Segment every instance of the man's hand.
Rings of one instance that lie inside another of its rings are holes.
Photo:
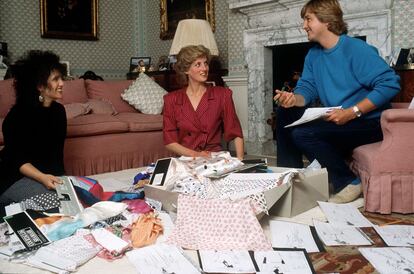
[[[294,93],[285,91],[275,90],[275,94],[276,93],[273,99],[274,99],[275,103],[285,108],[289,108],[292,107],[296,105],[296,98],[294,94]]]
[[[353,112],[352,108],[348,108],[346,109],[334,109],[327,114],[324,119],[327,121],[330,121],[338,125],[343,125],[345,124],[356,117],[355,113]]]

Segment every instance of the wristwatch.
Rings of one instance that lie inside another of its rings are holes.
[[[358,118],[362,116],[362,113],[359,108],[356,106],[356,105],[352,107],[352,109],[354,113]]]

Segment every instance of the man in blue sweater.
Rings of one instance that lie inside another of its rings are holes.
[[[276,137],[277,141],[277,166],[298,167],[303,167],[302,154],[310,161],[317,159],[320,164],[327,168],[329,180],[336,194],[331,197],[330,202],[343,203],[352,201],[359,197],[362,191],[360,179],[350,170],[345,160],[355,147],[379,141],[383,139],[380,123],[381,112],[390,107],[390,100],[400,91],[399,78],[395,73],[378,54],[376,49],[361,40],[347,36],[347,25],[343,20],[343,13],[337,0],[309,0],[302,9],[303,28],[306,32],[309,40],[318,43],[306,56],[302,75],[293,93],[276,90],[274,100],[278,102]],[[319,120],[289,128],[283,127],[297,119],[304,113],[304,107],[318,99],[325,107],[338,106],[343,108],[330,111],[323,120]]]

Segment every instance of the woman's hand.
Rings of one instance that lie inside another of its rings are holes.
[[[53,175],[49,174],[43,174],[41,177],[40,181],[46,188],[50,190],[52,189],[56,189],[57,184],[62,184],[63,182],[57,177]]]
[[[353,112],[352,108],[348,108],[346,109],[334,109],[327,114],[324,119],[327,121],[330,121],[338,125],[343,125],[345,124],[356,117],[355,113]]]

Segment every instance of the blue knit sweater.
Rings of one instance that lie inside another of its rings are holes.
[[[389,101],[400,91],[399,77],[386,63],[379,55],[376,48],[371,46],[359,39],[350,37],[346,35],[341,35],[337,44],[332,49],[324,49],[319,45],[311,48],[305,59],[304,69],[301,78],[298,82],[295,92],[302,95],[305,99],[305,106],[319,98],[321,102],[325,107],[342,105],[343,108],[348,108],[367,98],[378,108],[363,116],[367,118],[379,117],[381,113],[384,109],[389,108]]]

